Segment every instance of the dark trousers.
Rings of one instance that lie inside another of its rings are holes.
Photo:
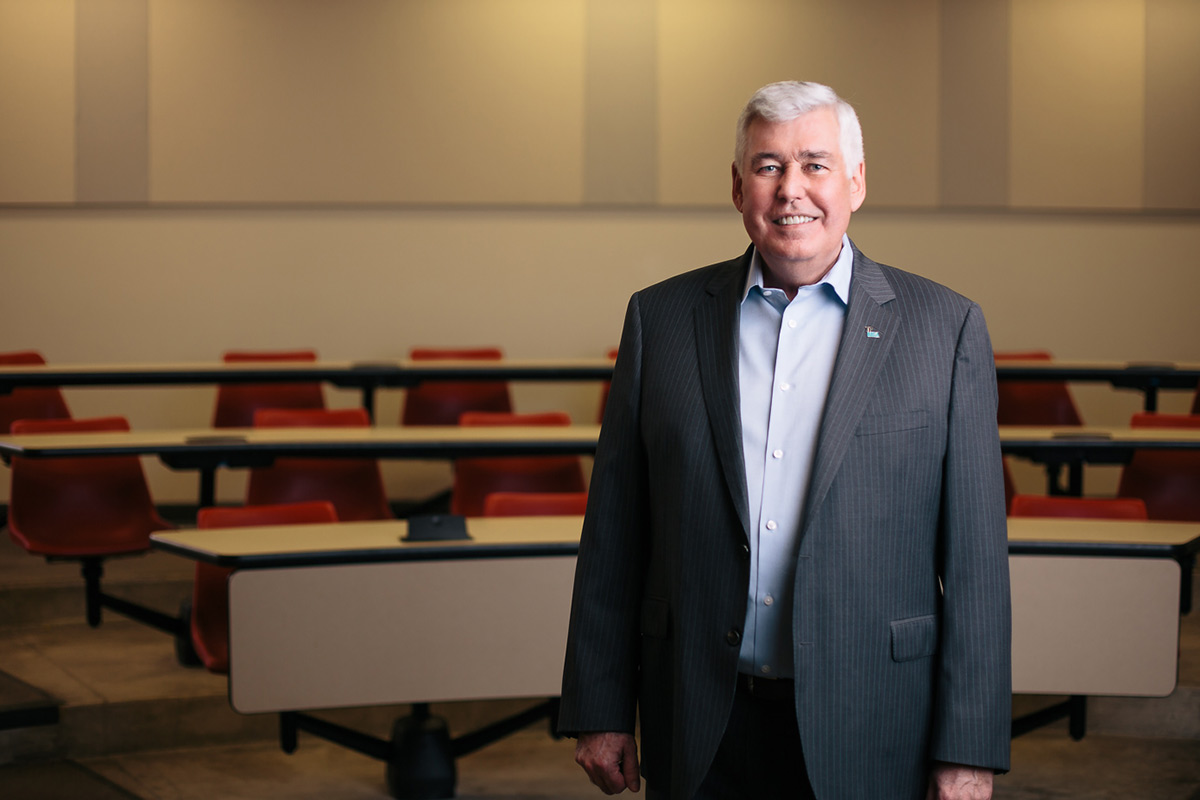
[[[750,681],[743,678],[739,682],[729,721],[711,767],[694,798],[678,798],[669,792],[660,792],[647,784],[647,800],[811,800],[815,800],[807,777],[789,682],[775,681],[756,681],[752,691]]]

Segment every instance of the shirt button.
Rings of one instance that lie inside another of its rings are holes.
[[[772,606],[774,601],[773,596],[768,595],[764,598],[763,602],[765,606]]]
[[[777,525],[776,521],[772,520],[768,520],[765,526],[767,529],[772,531],[776,529]]]
[[[729,645],[734,646],[738,646],[741,641],[741,635],[739,630],[735,629],[730,629],[726,635],[726,640]]]
[[[788,327],[794,329],[797,325],[797,321],[795,320],[788,320],[787,323]]]
[[[781,449],[777,449],[773,451],[772,455],[775,459],[779,459],[783,457],[784,451]]]
[[[781,384],[780,389],[783,391],[789,391],[791,387],[790,383],[785,382]]]

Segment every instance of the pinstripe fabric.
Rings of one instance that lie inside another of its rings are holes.
[[[811,782],[818,798],[922,798],[929,761],[935,759],[1008,769],[1010,683],[1008,576],[1001,466],[995,418],[995,375],[983,316],[972,302],[917,276],[877,264],[856,252],[849,307],[819,438],[795,579],[794,642],[797,685],[796,710]],[[676,798],[691,798],[712,759],[731,708],[748,580],[748,518],[737,393],[737,308],[750,255],[694,271],[641,291],[631,298],[595,464],[576,577],[559,723],[562,731],[632,730],[640,711],[642,768],[650,784]]]

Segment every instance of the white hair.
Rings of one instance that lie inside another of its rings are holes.
[[[761,118],[773,123],[785,123],[818,109],[829,108],[834,111],[839,124],[839,143],[848,176],[852,175],[860,163],[865,161],[861,126],[853,107],[826,85],[810,82],[784,81],[769,84],[757,90],[747,103],[738,119],[735,149],[735,163],[740,173],[747,147],[748,129],[755,120]]]

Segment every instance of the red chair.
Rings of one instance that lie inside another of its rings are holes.
[[[255,411],[262,408],[322,409],[325,405],[320,383],[221,384],[218,388],[212,426],[219,428],[252,427]],[[290,351],[232,351],[224,353],[223,360],[227,363],[316,362],[316,353],[312,350]]]
[[[229,637],[229,616],[227,584],[231,569],[197,562],[191,605],[185,606],[183,616],[190,617],[189,627],[192,647],[202,664],[211,672],[225,674],[229,669],[228,641]],[[334,506],[326,500],[282,505],[202,508],[198,513],[197,524],[199,529],[326,523],[338,521]]]
[[[484,517],[538,516],[545,515],[556,516],[581,516],[586,512],[587,492],[493,492],[486,496],[484,506]]]
[[[1200,451],[1139,450],[1135,452],[1129,463],[1124,466],[1118,488],[1118,496],[1139,498],[1145,502],[1151,520],[1200,521]],[[1131,424],[1132,428],[1200,428],[1200,415],[1161,414],[1142,412],[1132,415]]]
[[[278,458],[272,466],[251,469],[246,504],[254,506],[320,500],[326,500],[334,505],[339,519],[343,521],[393,518],[377,461],[367,458]],[[369,427],[368,413],[363,408],[333,409],[260,409],[254,415],[254,426],[266,428],[295,427]]]
[[[512,412],[512,403],[508,383],[501,381],[429,381],[406,390],[400,422],[405,425],[457,425],[462,413],[473,411]],[[410,351],[409,358],[415,361],[443,360],[498,361],[504,356],[499,348],[452,349],[415,348]]]
[[[28,552],[51,559],[80,560],[87,591],[87,620],[94,627],[100,623],[100,610],[103,605],[161,628],[158,621],[145,619],[125,601],[102,594],[100,587],[104,558],[144,553],[150,548],[150,533],[174,527],[159,516],[150,496],[141,462],[135,457],[118,456],[112,457],[43,458],[12,458],[8,527],[11,537]],[[130,430],[127,421],[120,416],[79,420],[17,420],[12,427],[13,434],[64,434]]]
[[[49,388],[16,388],[7,394],[0,394],[0,432],[10,432],[12,423],[20,419],[65,419],[71,417],[60,389],[53,387]],[[0,365],[43,365],[47,362],[38,351],[29,351],[0,353]]]
[[[998,382],[998,424],[1003,425],[1039,426],[1082,426],[1081,417],[1065,382],[1057,381],[1013,381],[1006,380]],[[1052,361],[1051,353],[1044,351],[994,353],[996,362],[1017,360],[1032,361]]]
[[[1089,498],[1017,494],[1013,499],[1010,515],[1014,517],[1042,517],[1108,519],[1146,520],[1148,517],[1146,505],[1138,498]]]
[[[454,466],[454,481],[450,507],[451,513],[467,516],[481,516],[484,512],[485,497],[493,492],[586,492],[580,458],[573,456],[533,456],[529,457],[505,457],[465,458],[456,460]],[[562,426],[570,425],[570,416],[563,412],[548,412],[529,414],[513,414],[478,412],[467,412],[460,419],[460,425],[467,426],[509,425],[539,425]]]

